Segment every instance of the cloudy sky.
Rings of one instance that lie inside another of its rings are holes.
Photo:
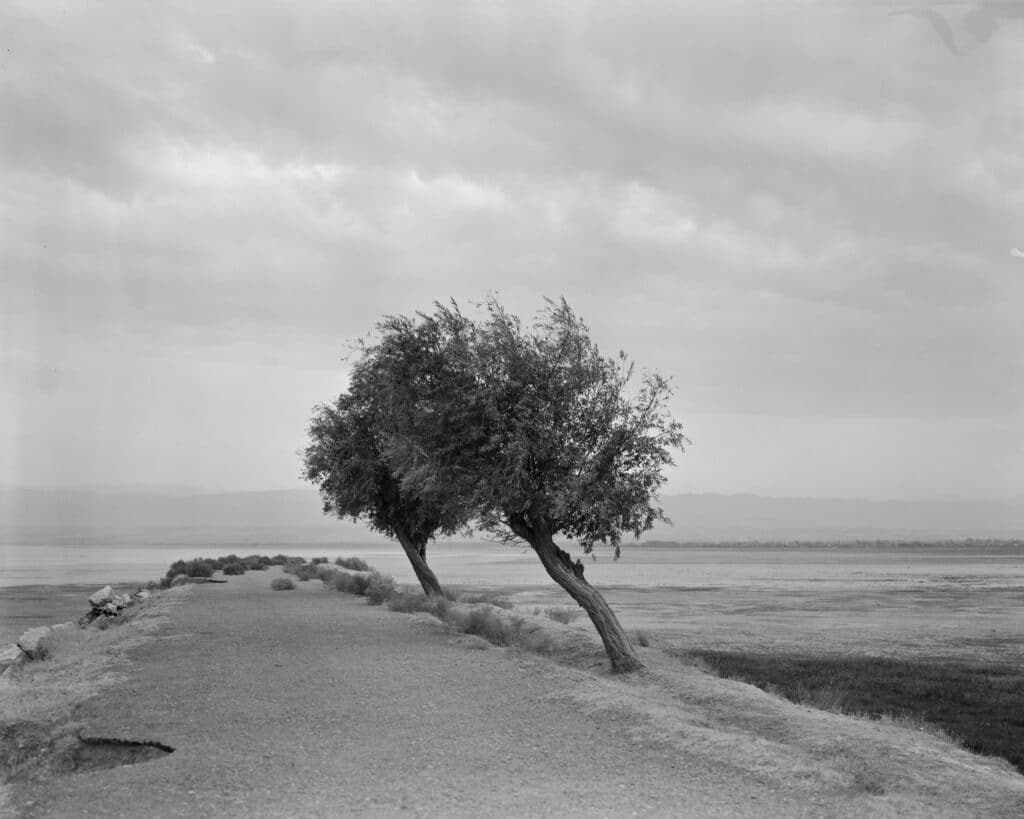
[[[453,296],[464,304],[492,292],[525,317],[547,297],[567,296],[609,354],[620,348],[674,379],[676,411],[693,442],[671,477],[668,490],[878,498],[1024,494],[1024,261],[1010,251],[1024,247],[1024,11],[1019,3],[999,5],[1000,17],[969,3],[933,4],[954,35],[945,43],[938,21],[884,2],[733,0],[668,3],[87,3],[14,0],[0,12],[0,485],[171,485],[217,490],[300,487],[298,458],[311,408],[345,386],[345,345],[386,313],[408,313]]]

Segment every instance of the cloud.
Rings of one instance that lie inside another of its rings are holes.
[[[1010,308],[1024,296],[1019,269],[1006,249],[1020,243],[1024,166],[1019,148],[1021,31],[1008,23],[968,60],[951,58],[923,27],[863,5],[688,6],[587,4],[303,6],[302,13],[236,2],[162,8],[123,3],[91,8],[24,2],[0,10],[11,50],[2,58],[0,147],[2,303],[4,355],[22,374],[3,388],[42,392],[73,357],[82,379],[67,381],[69,401],[95,401],[86,375],[116,391],[119,373],[138,373],[152,357],[263,362],[268,380],[307,361],[310,383],[333,385],[345,341],[365,333],[383,312],[410,312],[452,295],[464,302],[496,289],[515,311],[530,314],[544,295],[570,297],[603,344],[677,376],[687,406],[724,413],[993,418],[1020,412],[1024,339]],[[178,393],[227,400],[196,368],[173,367]],[[30,401],[21,392],[4,413],[41,442]]]

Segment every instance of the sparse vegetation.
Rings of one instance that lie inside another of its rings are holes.
[[[545,616],[552,620],[565,624],[568,624],[584,613],[581,609],[572,610],[565,608],[549,608],[544,610]],[[540,613],[538,608],[537,613]]]
[[[514,603],[506,596],[500,594],[487,592],[460,592],[455,595],[454,600],[460,603],[473,604],[482,603],[504,609],[510,609],[514,608]]]
[[[279,577],[272,580],[270,586],[274,591],[293,590],[296,588],[295,584],[290,577]]]
[[[911,723],[927,722],[959,740],[969,751],[1006,758],[1024,774],[1024,669],[993,665],[902,660],[884,657],[822,657],[714,651],[692,651],[687,655],[700,658],[721,676],[738,679],[801,704],[832,711],[878,718],[885,716]]]
[[[636,630],[634,636],[637,643],[642,647],[649,647],[650,643],[650,639],[648,635],[645,631],[641,630]]]

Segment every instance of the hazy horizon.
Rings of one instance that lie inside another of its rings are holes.
[[[201,497],[223,495],[238,495],[297,492],[318,493],[317,487],[307,484],[280,486],[268,486],[246,489],[205,488],[198,486],[137,483],[88,485],[74,484],[13,484],[0,482],[0,491],[25,490],[47,492],[70,492],[135,495],[140,494],[167,497]],[[661,493],[662,497],[692,496],[751,497],[779,500],[838,501],[859,501],[871,503],[961,502],[972,503],[1024,503],[1024,493],[978,496],[950,493],[939,493],[919,496],[887,497],[765,494],[752,492],[678,492],[666,491]]]
[[[665,492],[881,500],[1024,497],[1024,278],[1023,19],[992,5],[984,32],[965,17],[978,3],[941,3],[932,9],[954,32],[951,46],[925,18],[872,3],[522,3],[513,5],[305,3],[288,10],[221,0],[193,8],[116,2],[85,6],[16,2],[0,7],[5,44],[0,61],[0,217],[0,484],[194,487],[205,493],[301,488],[299,455],[314,404],[332,401],[347,383],[346,351],[386,313],[408,314],[454,297],[465,309],[491,292],[527,321],[547,297],[567,297],[607,356],[620,350],[674,380],[673,411],[693,443],[670,470]]]

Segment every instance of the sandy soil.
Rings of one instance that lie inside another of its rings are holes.
[[[12,787],[8,809],[25,816],[488,816],[837,816],[1018,817],[1024,814],[1024,780],[1002,761],[975,757],[930,733],[809,710],[672,660],[655,648],[643,650],[649,670],[625,679],[556,664],[549,659],[481,646],[480,640],[452,634],[428,617],[398,615],[307,582],[291,593],[268,589],[275,571],[232,578],[230,584],[173,590],[183,603],[168,610],[163,626],[148,644],[134,650],[125,678],[81,705],[74,715],[90,735],[159,741],[175,747],[175,753],[153,762]],[[549,625],[585,637],[583,628]]]

